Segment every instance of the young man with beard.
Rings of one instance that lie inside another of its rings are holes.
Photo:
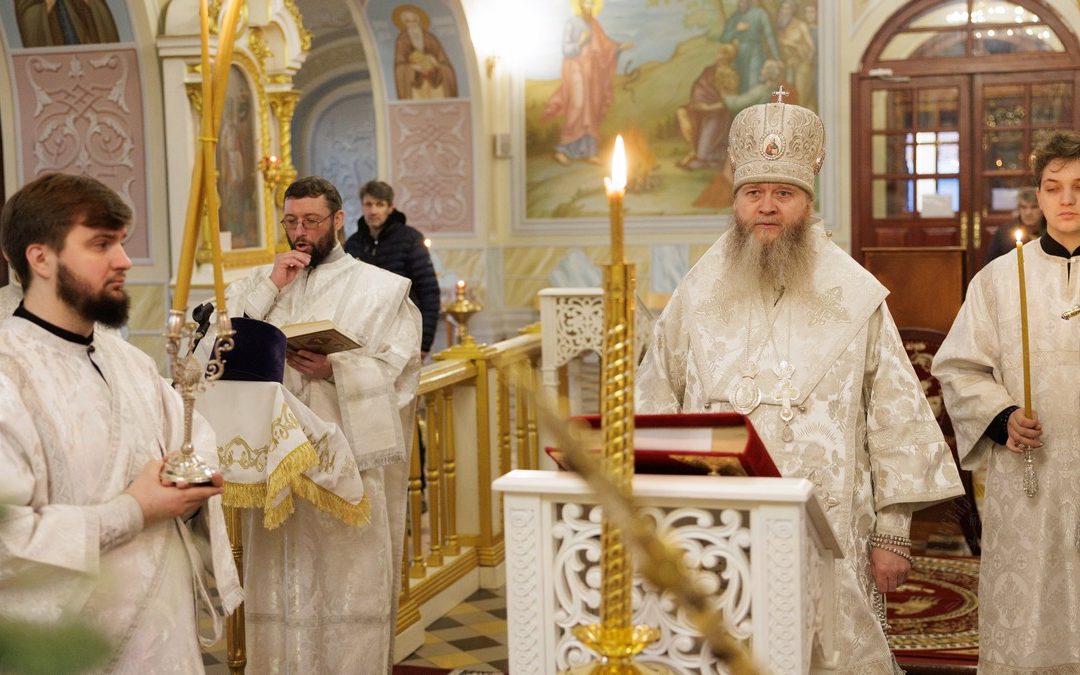
[[[344,430],[362,477],[371,521],[361,529],[344,524],[329,515],[298,503],[296,513],[276,530],[263,530],[257,522],[247,528],[247,559],[254,561],[247,577],[247,625],[249,668],[254,672],[331,673],[384,673],[390,670],[403,545],[408,452],[411,447],[414,401],[420,366],[420,314],[409,298],[409,280],[350,257],[336,242],[345,221],[338,190],[323,177],[297,179],[285,192],[283,224],[292,249],[279,254],[272,265],[257,270],[228,288],[229,311],[278,325],[329,319],[357,339],[362,347],[328,356],[306,351],[288,352],[284,386],[319,416]]]
[[[637,409],[644,413],[738,412],[749,417],[783,476],[810,479],[846,556],[834,566],[839,661],[829,668],[815,646],[813,673],[892,674],[896,668],[874,606],[905,580],[910,569],[909,529],[912,511],[963,493],[957,470],[908,359],[884,300],[887,292],[879,282],[830,241],[820,219],[811,216],[815,177],[823,160],[824,132],[820,119],[810,110],[780,102],[747,107],[732,122],[729,149],[734,172],[734,223],[683,279],[655,326],[652,344],[637,375]]]
[[[24,297],[12,316],[0,323],[0,503],[5,504],[0,529],[0,618],[45,623],[76,617],[109,637],[114,650],[106,672],[203,672],[194,608],[197,600],[207,600],[217,615],[215,640],[220,637],[221,621],[242,599],[220,509],[221,474],[207,487],[166,484],[160,477],[163,456],[183,443],[183,406],[180,398],[159,375],[152,359],[117,336],[95,330],[95,325],[118,327],[127,321],[129,300],[123,285],[131,263],[122,246],[132,214],[117,194],[93,178],[50,173],[31,182],[10,198],[0,214],[0,236],[4,254],[23,285]],[[199,530],[210,534],[217,600],[210,600],[208,579],[192,539]],[[196,417],[192,436],[196,449],[210,464],[216,464],[215,440],[208,426]],[[190,532],[187,520],[198,510]]]
[[[1047,136],[1032,153],[1037,202],[1046,222],[1044,235],[1023,245],[1029,332],[1029,363],[1023,361],[1019,306],[1019,256],[1015,249],[987,264],[970,282],[964,304],[934,360],[931,372],[940,380],[945,403],[954,426],[962,467],[987,467],[986,493],[982,511],[982,555],[979,573],[979,673],[987,675],[1050,673],[1080,674],[1080,351],[1080,131],[1058,131]],[[1025,450],[1029,450],[1037,484],[1034,494],[1025,494]],[[1024,367],[1030,365],[1030,392],[1025,392]],[[1030,393],[1031,415],[1024,413],[1025,393]]]

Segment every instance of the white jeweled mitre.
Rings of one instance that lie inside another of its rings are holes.
[[[734,174],[734,191],[748,182],[793,184],[814,195],[814,180],[824,161],[824,129],[821,119],[812,111],[800,106],[778,102],[751,106],[738,113],[730,127],[729,156]],[[781,89],[777,98],[786,93]]]

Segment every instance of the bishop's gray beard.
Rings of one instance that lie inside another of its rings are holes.
[[[801,221],[783,229],[774,241],[763,242],[753,235],[753,230],[756,220],[743,221],[737,216],[733,216],[734,221],[725,246],[726,260],[730,263],[726,274],[736,287],[758,288],[767,291],[784,287],[788,292],[797,291],[810,286],[816,257],[815,247],[810,239],[810,217],[808,212]]]

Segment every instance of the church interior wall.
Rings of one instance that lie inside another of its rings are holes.
[[[293,161],[299,173],[326,173],[342,187],[350,233],[359,215],[355,188],[366,178],[388,179],[398,190],[400,207],[432,240],[432,255],[448,298],[456,281],[464,279],[487,309],[472,322],[481,339],[498,340],[535,318],[535,292],[549,285],[587,285],[598,279],[598,266],[606,262],[607,220],[601,211],[584,218],[530,218],[526,95],[529,49],[538,39],[557,40],[558,35],[537,35],[536,12],[555,12],[546,0],[491,3],[484,0],[415,0],[413,4],[434,17],[433,31],[447,43],[461,89],[455,97],[404,101],[394,90],[392,48],[398,33],[392,14],[402,3],[391,1],[295,0],[304,27],[291,26],[285,0],[252,0],[254,21],[277,26],[283,46],[297,38],[283,33],[308,29],[314,34],[310,51],[301,55],[295,48],[269,69],[296,76],[290,85],[301,94],[292,126]],[[120,43],[22,49],[11,9],[0,12],[5,67],[0,74],[0,128],[7,195],[36,174],[25,162],[39,149],[22,121],[33,118],[34,98],[20,83],[19,65],[29,55],[129,54],[138,67],[138,99],[132,104],[144,127],[136,153],[145,160],[134,180],[144,200],[146,251],[130,274],[134,304],[131,338],[157,357],[162,355],[159,339],[182,229],[196,126],[185,86],[193,78],[184,60],[169,59],[179,50],[197,54],[195,0],[106,0],[123,17]],[[826,126],[827,156],[819,183],[817,207],[841,247],[850,249],[852,190],[850,176],[851,75],[877,31],[906,3],[898,0],[817,2],[818,46],[818,105]],[[725,208],[718,214],[634,217],[634,193],[628,196],[627,255],[638,267],[639,289],[653,306],[661,304],[677,280],[726,227]],[[1045,0],[1070,26],[1080,26],[1080,6],[1064,0]],[[596,204],[606,168],[597,167],[579,182]],[[453,160],[432,153],[432,138]],[[282,140],[270,121],[269,144]],[[774,12],[776,1],[757,2]],[[272,193],[261,208],[277,203]],[[730,11],[735,3],[724,0],[720,6]]]

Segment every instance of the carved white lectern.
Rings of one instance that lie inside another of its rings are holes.
[[[685,561],[701,587],[711,592],[732,633],[747,644],[758,663],[773,674],[808,673],[813,642],[832,660],[834,605],[832,574],[834,560],[843,556],[809,482],[804,479],[637,475],[632,488],[641,512],[653,519],[686,554]],[[504,507],[510,671],[516,675],[551,674],[590,662],[594,656],[571,634],[575,626],[597,622],[600,580],[600,510],[584,482],[573,473],[516,470],[496,480],[493,488],[504,493]],[[685,616],[666,595],[637,579],[634,586],[634,623],[659,627],[662,637],[636,659],[641,664],[660,664],[679,674],[710,674],[723,672]]]

